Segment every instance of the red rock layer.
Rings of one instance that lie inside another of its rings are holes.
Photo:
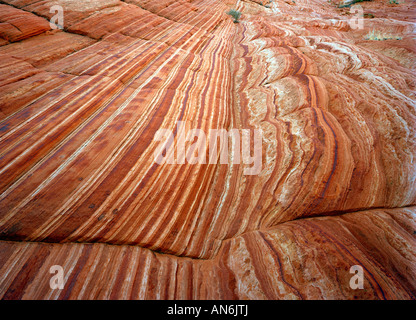
[[[344,16],[345,11],[323,1],[288,2],[276,1],[265,6],[259,2],[210,0],[178,1],[61,1],[65,13],[64,31],[44,32],[34,23],[17,43],[0,43],[0,223],[1,294],[4,299],[27,298],[45,299],[62,298],[249,298],[254,299],[303,298],[415,299],[415,261],[416,143],[415,76],[412,64],[415,56],[412,23],[402,16],[409,8],[407,3],[387,25],[380,18],[365,19],[364,30],[353,30]],[[158,128],[176,130],[177,121],[183,121],[189,129],[259,129],[263,130],[262,170],[259,175],[244,176],[245,164],[156,165],[153,155],[160,142],[153,140]],[[43,22],[51,18],[50,8],[57,1],[9,0],[3,21],[18,27],[23,16]],[[50,291],[47,274],[51,265],[62,265],[67,272],[68,287],[62,291]],[[351,290],[349,267],[358,264],[365,268],[366,290]],[[371,41],[364,38],[372,29],[401,34],[401,40]],[[238,24],[224,13],[232,7],[244,12]],[[5,34],[14,35],[7,24]]]
[[[30,13],[11,7],[7,5],[0,4],[0,38],[1,38],[7,41],[14,42],[22,40],[45,32],[51,29],[48,21],[42,18]]]
[[[1,234],[6,239],[36,241],[100,241],[121,244],[139,244],[161,250],[193,256],[211,256],[215,254],[211,249],[202,249],[201,244],[206,241],[206,231],[219,208],[218,200],[223,190],[212,188],[212,181],[218,179],[221,186],[223,178],[215,178],[219,171],[225,172],[227,166],[206,165],[190,167],[186,175],[180,176],[186,166],[159,166],[154,163],[153,154],[158,142],[153,140],[158,128],[174,128],[177,121],[186,121],[203,129],[228,127],[231,79],[230,67],[231,45],[234,25],[224,12],[227,7],[220,2],[213,2],[210,11],[216,8],[221,14],[213,15],[202,9],[198,11],[206,20],[190,16],[188,23],[176,23],[138,8],[135,12],[148,16],[139,17],[119,31],[108,35],[100,41],[63,58],[43,61],[40,72],[68,75],[67,81],[27,105],[17,105],[8,99],[8,103],[16,108],[3,122],[1,171],[2,205]],[[90,34],[103,34],[102,29],[90,23],[79,22]],[[44,54],[58,55],[63,49],[52,45]],[[64,36],[81,37],[69,33],[59,32],[48,37]],[[64,42],[69,48],[77,43],[69,40]],[[148,232],[156,227],[161,236]],[[219,24],[223,24],[222,28],[212,29]],[[199,27],[192,26],[192,22],[198,22]],[[190,241],[194,243],[188,246],[183,244]],[[217,240],[216,251],[221,246]]]
[[[226,241],[215,260],[199,260],[156,253],[136,246],[119,246],[100,244],[57,244],[0,242],[1,274],[8,276],[0,278],[0,298],[5,299],[416,299],[416,255],[410,246],[414,246],[415,208],[409,209],[374,210],[348,214],[338,217],[327,217],[304,219],[283,224],[268,230],[251,232]],[[52,276],[49,269],[54,265],[61,265],[64,270],[66,284],[64,289],[51,290],[49,282]],[[352,290],[349,285],[352,275],[349,268],[353,265],[361,265],[364,270],[364,290]]]

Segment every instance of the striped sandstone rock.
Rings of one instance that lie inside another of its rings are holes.
[[[413,23],[407,11],[416,9],[413,3],[399,4],[390,17],[384,2],[361,3],[364,9],[374,12],[374,18],[365,18],[364,29],[353,29],[346,17],[350,8],[339,8],[325,1],[275,1],[266,5],[260,1],[191,0],[63,1],[6,0],[1,6],[0,79],[0,297],[4,299],[416,299],[416,172],[415,45]],[[175,132],[174,146],[178,146],[178,121],[189,129],[262,130],[262,171],[257,175],[245,175],[246,164],[221,163],[193,164],[156,164],[153,155],[161,143],[154,138],[160,128]],[[60,4],[64,10],[64,30],[49,30],[50,6]],[[65,272],[65,289],[50,289],[50,267],[60,264]],[[364,271],[364,291],[350,288],[350,267],[360,264]],[[400,40],[371,41],[364,38],[373,30],[392,35],[400,35]],[[237,24],[225,12],[234,7],[243,13]]]

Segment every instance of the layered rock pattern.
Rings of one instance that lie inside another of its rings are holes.
[[[377,17],[385,3],[368,3],[374,18],[366,18],[362,30],[351,29],[346,9],[321,1],[275,1],[266,5],[259,1],[196,0],[192,1],[82,1],[72,0],[50,1],[8,0],[0,13],[0,57],[0,294],[3,299],[387,299],[414,299],[416,295],[416,224],[416,172],[415,45],[413,23],[407,12],[416,8],[412,2],[394,6],[394,14]],[[248,165],[226,164],[156,164],[153,156],[160,143],[154,139],[159,128],[175,131],[179,120],[190,129],[261,129],[263,133],[262,169],[259,175],[243,175]],[[66,287],[61,290],[51,290],[49,267],[60,264],[66,272]],[[53,4],[60,4],[65,11],[64,30],[50,30],[49,21]],[[352,290],[349,285],[352,265],[361,265],[365,272],[364,290]],[[391,34],[400,34],[400,40],[368,41],[364,36],[374,29]],[[236,24],[225,12],[233,7],[244,13]],[[34,23],[21,26],[26,18]]]
[[[118,246],[102,244],[67,244],[22,243],[1,242],[0,247],[2,263],[1,273],[8,275],[1,280],[0,295],[3,299],[414,299],[415,278],[410,276],[416,262],[415,254],[406,246],[415,241],[409,233],[416,225],[407,223],[416,214],[414,209],[392,209],[388,210],[373,210],[346,214],[340,217],[323,217],[292,221],[266,231],[254,231],[225,241],[219,253],[214,259],[202,260],[156,253],[136,246]],[[54,265],[59,265],[68,271],[65,277],[66,287],[62,289],[51,290],[49,284],[51,276],[49,270]],[[365,271],[364,290],[351,290],[349,286],[351,275],[349,271],[351,265],[361,264]]]
[[[0,37],[3,41],[12,42],[20,41],[45,32],[51,29],[49,24],[46,20],[35,15],[31,13],[22,11],[6,5],[0,4]],[[5,44],[4,42],[1,44]]]

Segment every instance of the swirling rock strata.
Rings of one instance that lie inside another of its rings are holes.
[[[202,299],[415,299],[416,115],[415,108],[414,37],[412,23],[402,15],[410,6],[401,4],[387,24],[380,18],[365,19],[364,29],[353,30],[343,10],[322,1],[284,2],[200,0],[188,1],[52,1],[8,0],[0,20],[5,22],[5,42],[0,43],[0,228],[0,296],[4,299],[32,298],[41,299],[115,298]],[[157,165],[153,156],[160,143],[154,139],[158,129],[176,130],[179,120],[190,129],[262,129],[262,169],[259,175],[244,175],[245,164],[195,164]],[[60,291],[50,290],[48,274],[51,265],[61,265],[67,273],[67,287]],[[50,7],[58,3],[65,11],[64,30],[49,31]],[[349,267],[360,264],[365,270],[365,290],[351,290]],[[402,35],[400,40],[372,41],[364,38],[373,29]],[[17,35],[11,31],[27,16],[37,22]],[[243,13],[240,23],[234,23],[224,12],[235,7]],[[370,4],[375,16],[383,3]]]

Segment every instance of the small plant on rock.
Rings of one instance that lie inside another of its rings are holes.
[[[228,16],[229,15],[234,19],[234,23],[239,23],[239,20],[242,14],[241,12],[237,10],[232,9],[227,12]]]
[[[378,41],[389,40],[401,40],[402,38],[401,36],[383,33],[379,31],[375,31],[374,28],[372,31],[368,33],[365,37],[365,40],[374,40]]]

